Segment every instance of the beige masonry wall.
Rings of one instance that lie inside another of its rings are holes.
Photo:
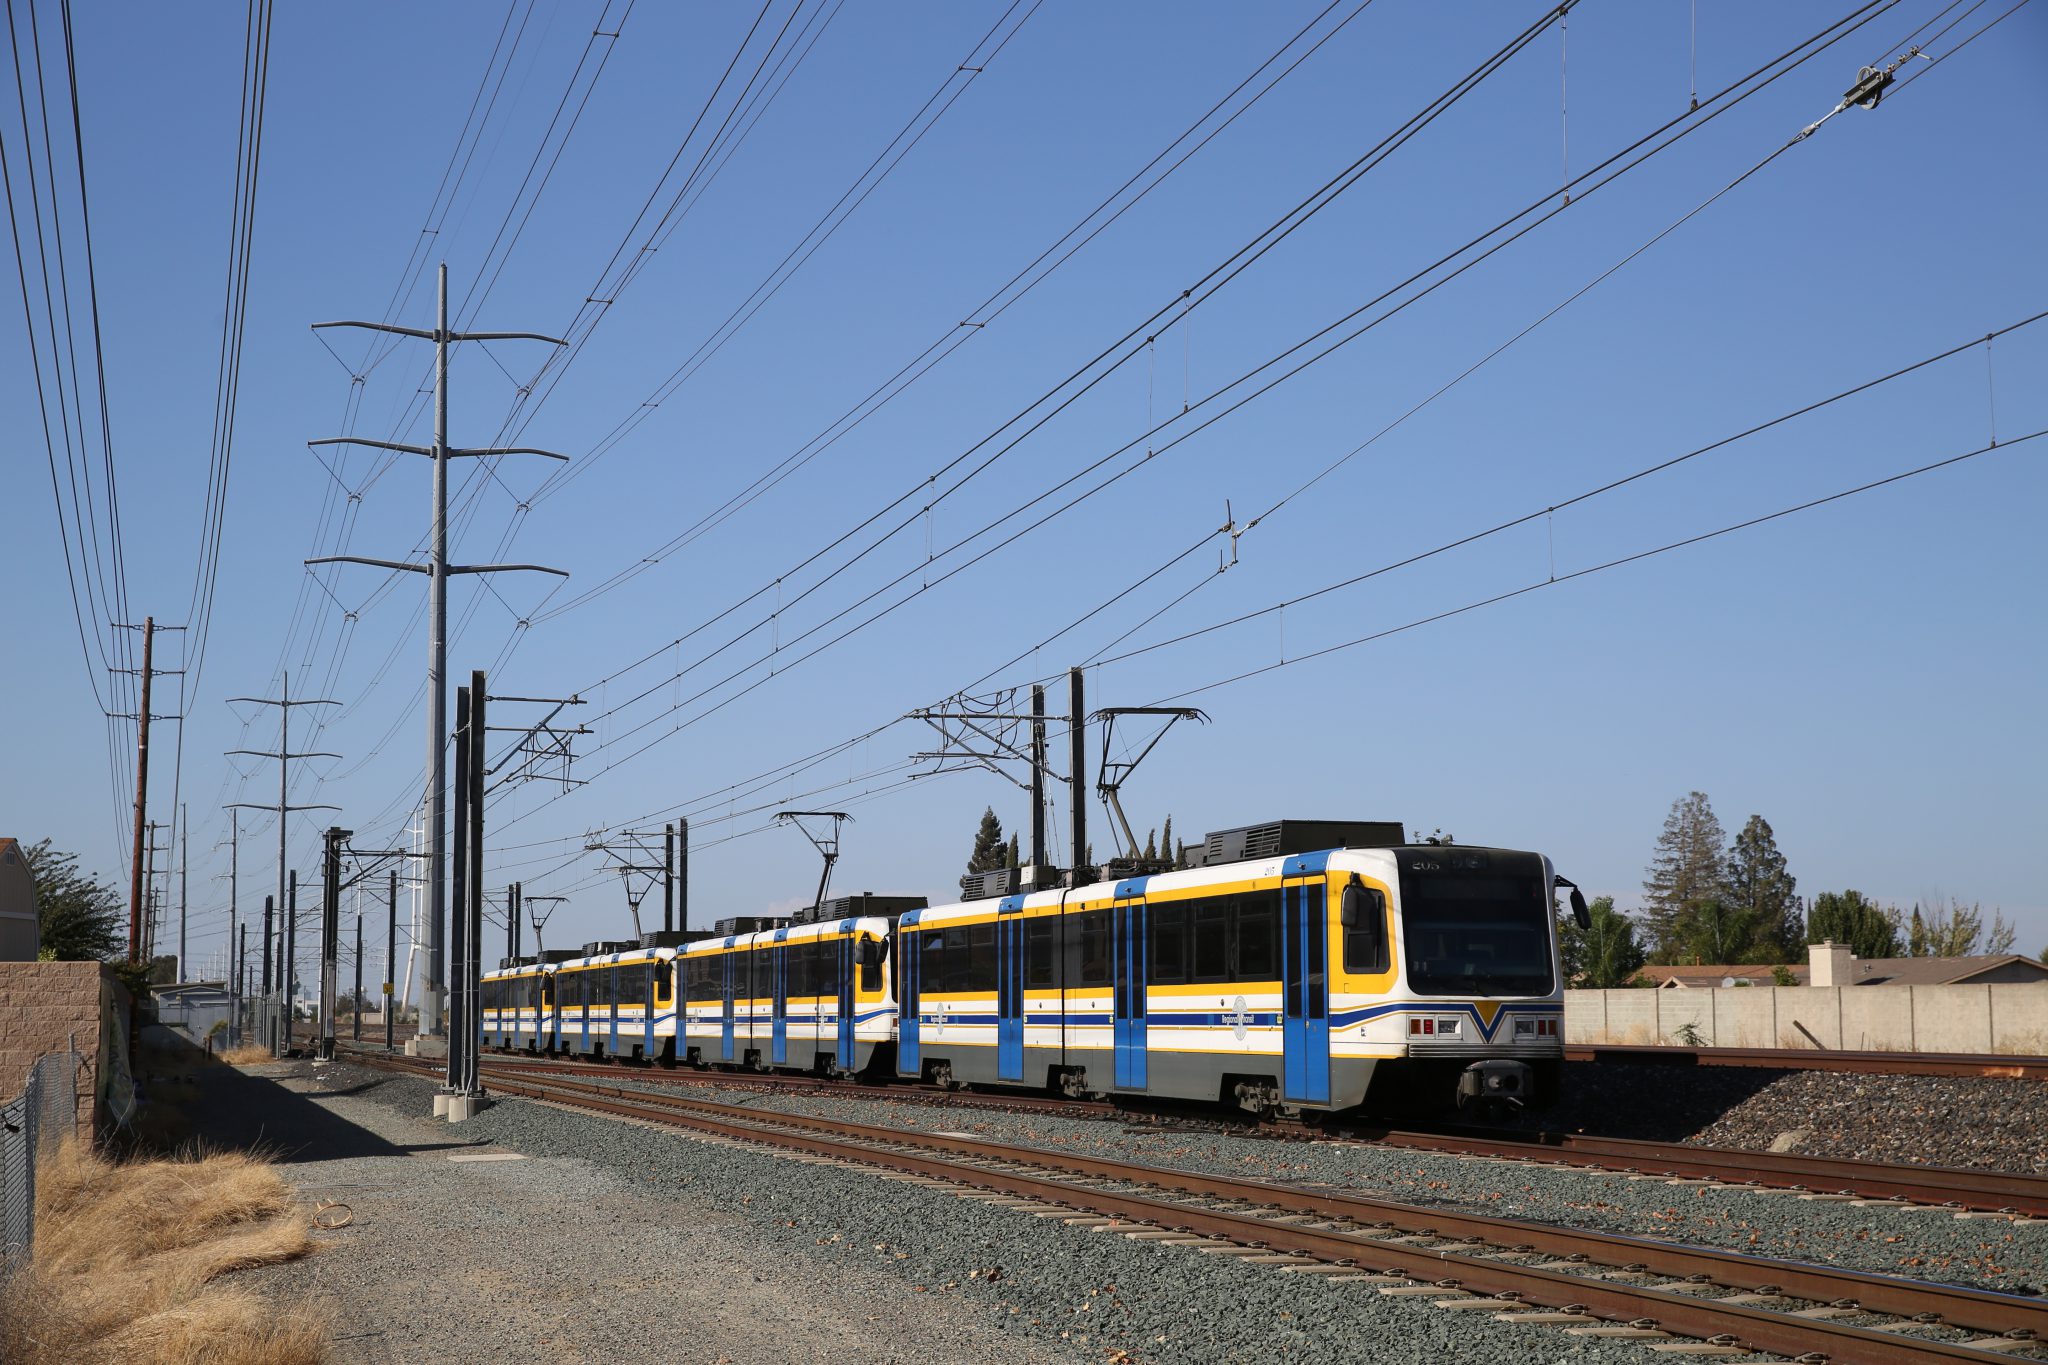
[[[1731,987],[1703,989],[1566,991],[1565,1041],[1582,1044],[1681,1044],[1693,1035],[1702,1046],[1819,1048],[1854,1051],[1900,1051],[2048,1055],[2048,983],[1986,985],[1810,987]]]
[[[105,1064],[103,1041],[103,1021],[113,1007],[125,1008],[126,994],[98,962],[0,962],[0,1098],[20,1095],[30,1069],[41,1056],[74,1047],[83,1060],[77,1075],[78,1108],[76,1118],[80,1135],[91,1134],[96,1116],[96,1085]]]

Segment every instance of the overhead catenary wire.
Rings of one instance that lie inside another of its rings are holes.
[[[736,681],[748,671],[774,660],[775,672],[757,679],[707,710],[670,728],[663,738],[701,720],[781,674],[879,620],[952,577],[1043,526],[1086,499],[1095,496],[1139,468],[1266,393],[1337,350],[1528,233],[1570,207],[1546,196],[1432,264],[1358,307],[1218,389],[1193,406],[1190,413],[1199,413],[1213,402],[1250,381],[1283,360],[1298,353],[1435,271],[1528,217],[1526,223],[1391,308],[1354,329],[1292,367],[1240,397],[1163,444],[1149,445],[1149,438],[1181,420],[1182,415],[1171,416],[1157,428],[1143,433],[1028,501],[995,518],[940,552],[942,558],[972,543],[1066,489],[1110,461],[1145,444],[1146,453],[1025,526],[1002,541],[983,550],[936,578],[928,575],[928,563],[909,570],[787,642],[778,642],[778,648],[758,657],[683,700],[682,705],[694,703],[720,688]],[[1698,121],[1684,127],[1694,110],[1674,119],[1590,169],[1577,183],[1593,182],[1580,190],[1570,204],[1578,204],[1638,165],[1672,145],[1726,111],[1843,38],[1895,4],[1895,0],[1870,5],[1793,48],[1725,88],[1702,105],[1705,112]],[[824,629],[915,575],[920,578],[920,585],[819,646],[791,661],[783,662],[780,651]],[[765,618],[736,634],[677,675],[685,674],[727,650],[765,625]],[[599,751],[647,727],[657,716],[616,733],[598,746]],[[665,678],[651,688],[644,689],[622,706],[650,695],[675,679]],[[1679,130],[1660,144],[1643,148],[1674,128]],[[666,644],[642,659],[657,657],[670,646]],[[862,556],[857,556],[833,572],[834,577]],[[1723,103],[1735,91],[1743,91],[1737,99]],[[797,595],[799,601],[820,584]],[[680,709],[680,705],[670,705],[667,714]],[[602,714],[609,714],[621,708],[614,707]],[[907,520],[894,529],[911,523]]]

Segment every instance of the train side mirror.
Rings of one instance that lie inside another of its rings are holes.
[[[1581,891],[1575,884],[1560,876],[1554,876],[1554,887],[1567,888],[1569,892],[1569,902],[1575,922],[1581,931],[1591,930],[1591,918],[1587,903]]]

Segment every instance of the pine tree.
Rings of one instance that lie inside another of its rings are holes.
[[[1796,881],[1787,870],[1787,860],[1777,847],[1771,826],[1759,815],[1752,815],[1736,838],[1727,857],[1728,898],[1731,907],[1751,918],[1755,951],[1771,953],[1771,961],[1788,961],[1797,955],[1804,940],[1803,925],[1794,891]]]
[[[1150,861],[1156,861],[1158,853],[1157,829],[1148,830],[1147,841],[1142,854],[1143,859]]]
[[[967,864],[967,873],[974,874],[998,869],[1004,866],[1005,852],[1005,840],[1001,825],[991,808],[984,809]]]
[[[1172,819],[1169,813],[1165,818],[1160,834],[1158,849],[1159,856],[1165,859],[1175,860],[1175,866],[1181,865],[1176,858]]]
[[[1178,841],[1174,847],[1174,861],[1177,868],[1187,868],[1189,865],[1186,845],[1184,841]]]
[[[1674,802],[1658,841],[1644,887],[1643,919],[1656,955],[1669,958],[1683,949],[1682,921],[1689,907],[1722,898],[1726,894],[1725,834],[1705,794],[1695,791]]]
[[[1010,836],[1007,848],[1007,868],[1016,869],[1021,866],[1020,836],[1015,831]]]

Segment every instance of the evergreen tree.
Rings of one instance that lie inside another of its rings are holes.
[[[1185,868],[1189,867],[1186,845],[1184,841],[1178,841],[1174,848],[1174,861],[1177,868]]]
[[[1965,904],[1953,898],[1945,905],[1930,901],[1924,909],[1917,903],[1912,911],[1909,950],[1910,956],[1960,957],[2009,952],[2016,937],[2016,929],[1997,911],[1987,931],[1980,903]]]
[[[21,850],[34,880],[40,926],[39,956],[44,960],[115,960],[126,951],[126,908],[124,896],[116,889],[79,872],[75,855],[54,850],[48,838]]]
[[[1615,909],[1612,896],[1602,896],[1589,904],[1589,927],[1582,931],[1570,915],[1559,918],[1560,950],[1563,960],[1567,985],[1585,989],[1606,989],[1628,985],[1646,961],[1633,919]]]
[[[1753,951],[1770,953],[1772,961],[1788,961],[1797,955],[1804,941],[1804,928],[1794,890],[1796,881],[1787,870],[1787,860],[1777,847],[1771,827],[1760,815],[1751,815],[1730,849],[1727,860],[1728,900],[1733,907],[1751,917],[1754,928]]]
[[[984,809],[967,864],[967,873],[974,874],[999,869],[1005,865],[1006,846],[1001,824],[990,807]]]
[[[1176,856],[1172,822],[1172,818],[1169,813],[1165,818],[1160,834],[1158,849],[1159,856],[1166,859],[1174,860],[1175,867],[1181,865]]]
[[[1725,857],[1726,836],[1705,794],[1695,791],[1674,802],[1655,848],[1644,889],[1643,921],[1653,948],[1659,957],[1670,958],[1684,950],[1682,922],[1689,908],[1725,897],[1727,881]]]
[[[1889,958],[1901,955],[1896,911],[1888,914],[1859,891],[1851,889],[1840,892],[1823,892],[1815,898],[1806,917],[1806,939],[1809,944],[1829,941],[1848,945],[1856,956],[1867,960]]]
[[[1158,849],[1157,830],[1148,830],[1147,841],[1142,854],[1143,858],[1148,861],[1155,861],[1158,856]]]
[[[1020,835],[1013,831],[1010,836],[1007,848],[1007,867],[1011,869],[1018,869],[1021,865]]]

